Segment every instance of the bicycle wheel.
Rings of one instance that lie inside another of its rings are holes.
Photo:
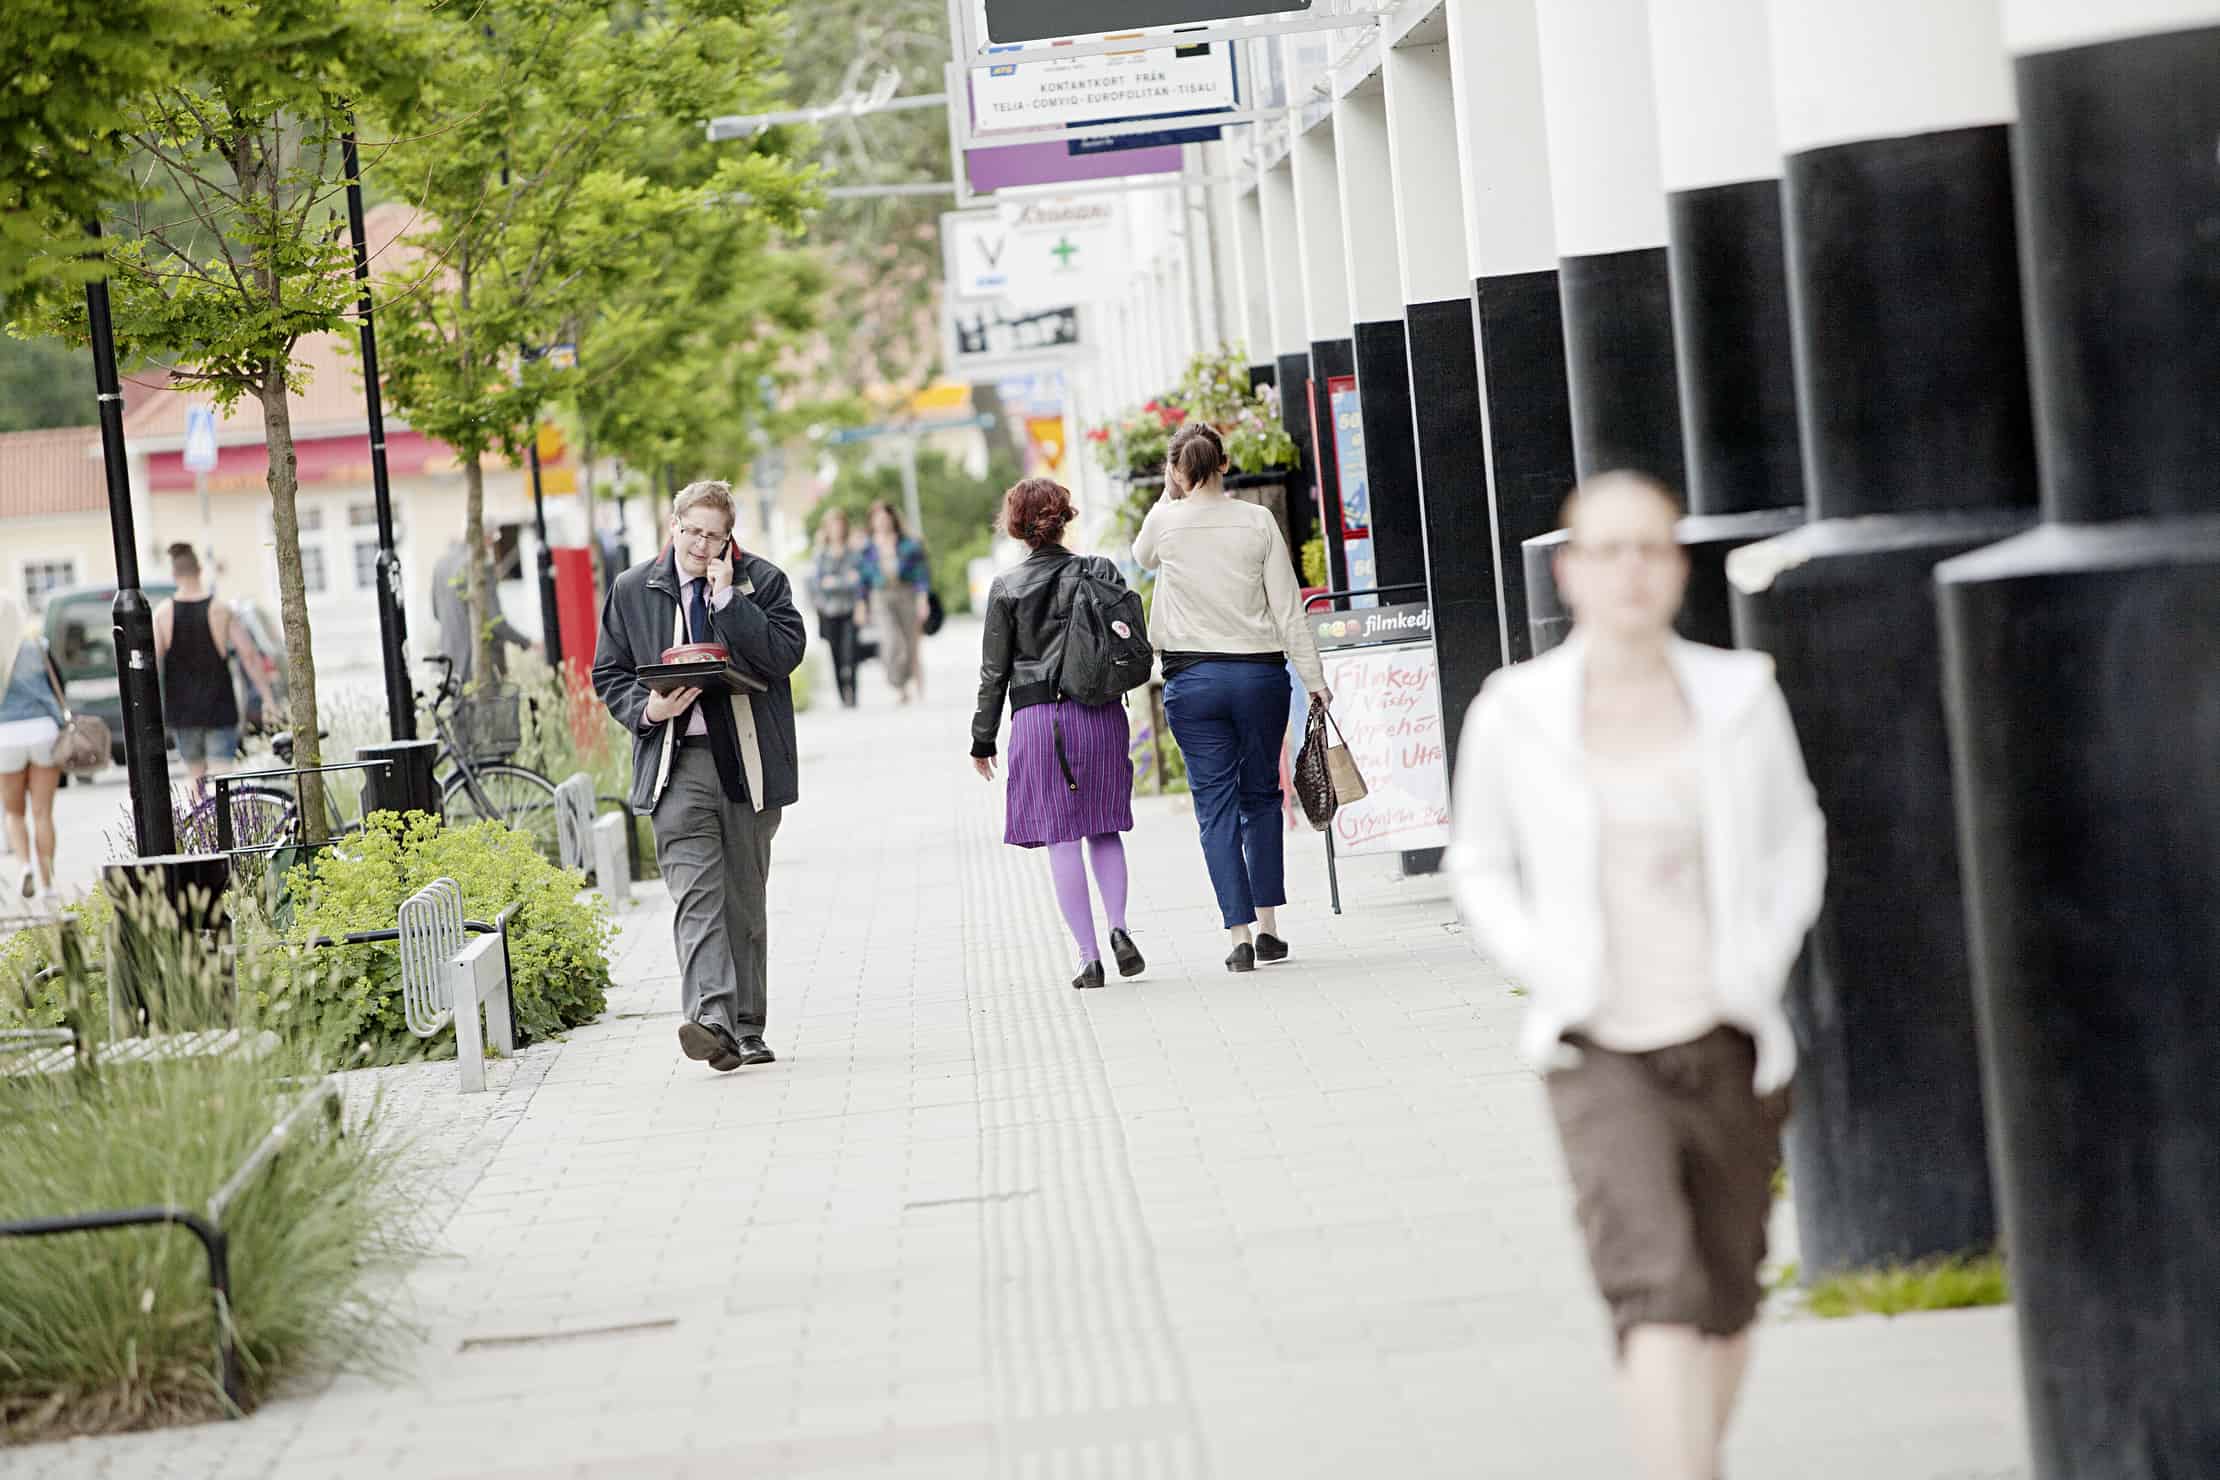
[[[551,862],[561,863],[554,784],[533,770],[509,763],[488,763],[471,766],[469,774],[459,768],[445,780],[442,794],[447,817],[456,826],[482,820],[497,820],[530,836],[539,852]],[[469,783],[474,774],[477,796]]]
[[[231,846],[236,849],[297,842],[299,834],[299,811],[290,793],[273,788],[244,783],[228,788],[232,832]],[[220,843],[215,795],[212,791],[184,816],[179,845],[189,851],[216,851]]]

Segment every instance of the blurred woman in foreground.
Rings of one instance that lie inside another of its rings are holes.
[[[1612,1314],[1624,1393],[1643,1474],[1656,1480],[1712,1480],[1746,1364],[1795,1045],[1780,1003],[1787,976],[1821,904],[1824,830],[1784,699],[1766,655],[1709,648],[1674,635],[1689,564],[1674,535],[1680,507],[1664,487],[1634,474],[1593,478],[1568,499],[1556,579],[1576,622],[1563,647],[1492,677],[1474,703],[1461,737],[1450,868],[1464,915],[1493,962],[1531,993],[1522,1049],[1545,1078],[1596,1283]]]

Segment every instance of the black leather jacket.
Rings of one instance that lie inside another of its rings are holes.
[[[972,729],[973,757],[994,757],[1005,699],[1011,712],[1056,699],[1070,602],[1070,578],[1091,564],[1098,573],[1122,581],[1114,564],[1099,557],[1077,557],[1059,544],[1036,549],[1023,563],[995,578],[987,602],[979,691]]]

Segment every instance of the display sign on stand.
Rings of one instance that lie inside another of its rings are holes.
[[[1447,846],[1450,832],[1450,795],[1437,665],[1428,603],[1412,602],[1335,612],[1311,612],[1308,616],[1321,656],[1326,684],[1335,697],[1331,714],[1369,790],[1362,800],[1340,807],[1327,831],[1329,873],[1337,856],[1410,852]],[[1337,874],[1332,885],[1337,913],[1339,895]]]

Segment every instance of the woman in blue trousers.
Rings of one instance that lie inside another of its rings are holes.
[[[1330,701],[1286,543],[1270,511],[1227,496],[1222,480],[1228,464],[1219,435],[1208,425],[1190,423],[1174,437],[1168,458],[1166,494],[1150,512],[1133,546],[1138,563],[1158,572],[1151,614],[1151,640],[1162,656],[1167,720],[1185,761],[1208,870],[1232,947],[1226,966],[1235,973],[1287,958],[1289,951],[1275,912],[1285,900],[1279,759],[1290,720],[1289,662],[1316,704]]]

